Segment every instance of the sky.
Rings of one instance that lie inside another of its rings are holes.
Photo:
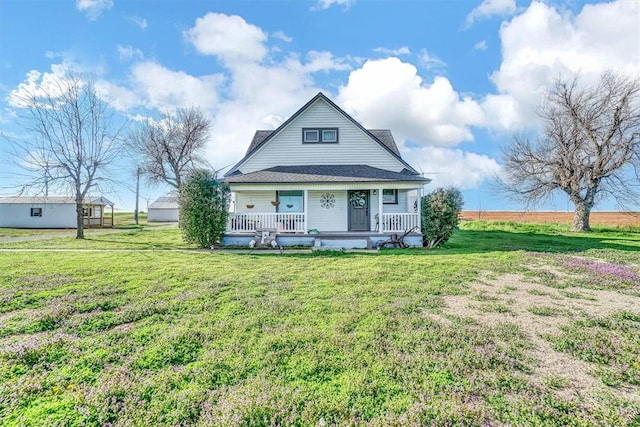
[[[405,160],[434,181],[424,190],[453,186],[462,189],[466,210],[520,210],[524,208],[498,194],[492,181],[501,174],[501,150],[516,134],[535,133],[540,125],[535,112],[545,88],[560,76],[571,77],[578,73],[585,82],[594,81],[608,68],[633,77],[640,75],[640,0],[597,1],[435,0],[254,0],[182,0],[0,0],[0,134],[29,136],[15,124],[20,108],[14,100],[25,88],[37,87],[69,67],[93,76],[99,95],[131,123],[179,108],[200,107],[214,124],[205,154],[210,164],[222,173],[243,156],[256,129],[274,129],[321,91],[367,128],[390,128]],[[135,164],[123,157],[110,173],[118,182],[103,195],[116,203],[116,209],[133,210],[135,195]],[[7,141],[0,140],[0,195],[14,195],[26,178],[7,148]],[[141,182],[141,209],[170,188]],[[561,194],[537,209],[562,211],[573,209]],[[603,210],[616,208],[606,201],[597,207]]]

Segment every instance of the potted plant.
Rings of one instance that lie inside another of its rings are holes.
[[[276,200],[277,201],[271,201],[271,203],[273,206],[277,206],[281,203],[280,202]]]

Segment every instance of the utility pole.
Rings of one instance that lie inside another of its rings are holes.
[[[140,175],[141,171],[139,167],[138,166],[137,171],[136,190],[136,194],[135,209],[134,214],[135,224],[138,225],[139,221],[139,187]]]

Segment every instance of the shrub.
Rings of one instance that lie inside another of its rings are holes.
[[[423,237],[423,246],[431,248],[439,246],[445,243],[450,237],[458,225],[459,215],[463,205],[463,199],[460,191],[455,188],[450,188],[446,189],[440,188],[422,198],[421,203],[422,222],[421,226]]]
[[[217,181],[215,175],[206,170],[194,170],[180,190],[179,201],[180,210],[179,225],[186,242],[196,244],[201,248],[208,248],[215,244],[220,242],[225,232],[228,213],[227,209],[229,190],[226,185]]]

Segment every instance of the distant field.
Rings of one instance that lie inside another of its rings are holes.
[[[573,212],[533,212],[511,211],[462,211],[461,216],[462,220],[492,220],[542,223],[571,223],[573,219]],[[640,212],[592,212],[590,216],[590,224],[624,226],[640,226]]]

